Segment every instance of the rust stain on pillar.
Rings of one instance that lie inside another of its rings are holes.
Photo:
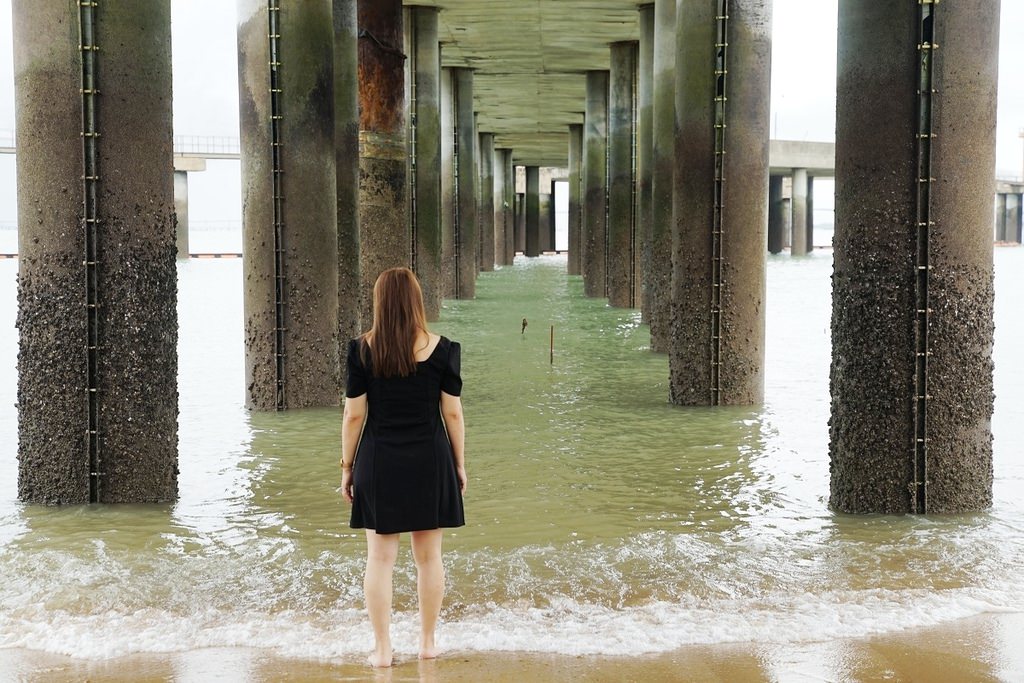
[[[412,248],[407,205],[407,164],[405,108],[405,65],[402,2],[398,0],[358,0],[359,47],[360,173],[359,211],[360,215],[360,262],[362,282],[362,323],[367,328],[372,320],[372,286],[380,272],[392,267],[410,265]]]
[[[669,346],[671,402],[686,405],[728,404],[749,405],[763,401],[765,253],[768,182],[768,138],[771,25],[770,3],[766,0],[734,0],[728,3],[728,17],[717,11],[718,3],[682,3],[677,17],[676,158],[686,162],[677,164],[675,177],[672,288],[672,328]],[[723,209],[716,215],[716,195]],[[728,43],[725,53],[718,44]]]

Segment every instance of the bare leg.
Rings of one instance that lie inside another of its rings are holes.
[[[419,655],[420,659],[434,659],[437,655],[435,640],[435,630],[440,611],[444,593],[444,572],[441,556],[443,531],[440,529],[412,532],[412,549],[417,568],[417,585],[421,625],[420,646]]]
[[[390,667],[392,663],[392,650],[390,636],[390,627],[392,603],[392,576],[399,545],[399,534],[378,535],[375,531],[367,529],[367,562],[364,580],[364,590],[367,609],[375,637],[375,650],[368,658],[370,665],[376,667]]]

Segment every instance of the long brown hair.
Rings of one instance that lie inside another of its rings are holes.
[[[414,273],[409,268],[399,267],[385,270],[378,276],[373,289],[373,324],[370,330],[363,335],[364,342],[372,347],[373,356],[372,361],[373,374],[379,377],[405,377],[416,373],[417,367],[414,348],[419,331],[427,332],[426,316],[420,284]]]

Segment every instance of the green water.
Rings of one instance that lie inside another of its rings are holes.
[[[684,644],[755,640],[797,642],[921,626],[997,609],[1024,610],[1018,587],[1024,578],[1023,370],[1014,345],[1024,325],[1004,294],[997,302],[996,507],[989,513],[937,518],[835,516],[827,510],[828,339],[830,254],[801,259],[770,257],[766,405],[754,408],[678,408],[667,404],[667,358],[652,352],[638,313],[583,298],[581,279],[566,276],[561,258],[519,259],[515,267],[481,275],[475,301],[448,302],[434,330],[462,342],[468,466],[467,527],[446,533],[448,594],[440,637],[455,649],[631,653],[665,651]],[[293,657],[349,657],[366,650],[371,642],[360,599],[364,538],[347,527],[348,508],[339,494],[340,409],[248,414],[242,406],[241,263],[197,260],[180,266],[181,499],[176,505],[48,509],[15,503],[16,449],[12,439],[0,448],[0,614],[0,647],[27,647],[90,657],[231,645],[260,647]],[[396,639],[399,649],[415,644],[415,598],[412,562],[404,550],[396,576]],[[8,333],[0,343],[0,428],[14,435],[15,342]],[[1024,283],[1024,250],[997,251],[997,292],[1011,292]],[[0,324],[13,324],[13,269],[0,262]],[[554,359],[549,361],[550,327],[554,327]]]

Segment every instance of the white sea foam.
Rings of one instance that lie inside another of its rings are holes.
[[[1024,600],[1007,592],[982,589],[960,589],[948,591],[888,590],[845,591],[818,595],[782,595],[756,600],[724,600],[679,604],[660,601],[634,607],[617,609],[561,598],[544,608],[491,605],[475,608],[442,623],[438,635],[445,649],[465,651],[523,651],[577,655],[629,655],[665,652],[687,645],[744,642],[792,643],[825,641],[935,625],[987,612],[1024,612]],[[139,653],[163,653],[213,647],[246,647],[264,649],[285,657],[308,659],[345,659],[364,653],[371,648],[370,631],[364,612],[356,607],[340,607],[314,612],[288,610],[271,614],[203,608],[199,603],[194,613],[183,615],[156,608],[80,615],[51,610],[38,603],[0,615],[0,648],[26,648],[88,659],[104,659]],[[412,654],[416,642],[417,615],[409,610],[395,613],[393,636],[398,654]]]

